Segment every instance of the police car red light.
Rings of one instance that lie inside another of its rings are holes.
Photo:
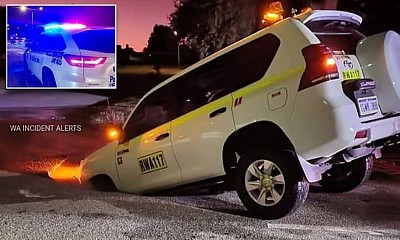
[[[99,65],[104,64],[107,58],[105,57],[101,57],[83,56],[66,54],[65,53],[64,58],[70,66],[80,67],[89,68],[93,68]]]

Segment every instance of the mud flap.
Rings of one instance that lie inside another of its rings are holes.
[[[332,167],[332,165],[318,164],[312,164],[306,161],[304,158],[297,154],[297,158],[298,158],[303,171],[305,176],[309,183],[310,182],[311,183],[320,181],[322,178],[322,174],[328,170]]]

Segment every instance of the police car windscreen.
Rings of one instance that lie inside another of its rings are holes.
[[[73,38],[80,49],[108,53],[115,53],[115,29],[95,29],[97,30],[91,29],[93,30],[88,30],[74,34]]]
[[[356,48],[358,42],[366,36],[357,31],[358,27],[356,24],[350,22],[339,20],[320,20],[318,21],[313,21],[306,24],[308,28],[310,28],[323,44],[327,46],[334,51],[344,51],[348,54],[355,54]]]

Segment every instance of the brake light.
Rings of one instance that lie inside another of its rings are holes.
[[[327,47],[321,44],[315,44],[307,47],[302,50],[302,52],[306,62],[306,68],[302,76],[301,81],[299,87],[299,91],[323,82],[339,77],[337,66],[335,60],[334,60],[332,51]]]
[[[105,63],[106,59],[106,57],[99,57],[83,56],[66,54],[65,53],[64,58],[70,66],[80,67],[89,68],[93,68],[97,66]]]

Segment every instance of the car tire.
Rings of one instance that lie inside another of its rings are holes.
[[[351,162],[338,165],[333,165],[333,167],[322,175],[322,179],[319,183],[323,190],[327,192],[334,192],[338,193],[350,191],[360,186],[369,179],[373,170],[373,162],[374,160],[372,156],[368,156],[354,160]]]
[[[236,170],[235,187],[240,199],[249,211],[258,217],[264,219],[277,219],[293,212],[304,203],[307,197],[309,189],[309,184],[304,178],[302,171],[299,167],[295,167],[298,160],[291,152],[280,151],[272,153],[267,152],[263,153],[246,153],[241,156]]]
[[[43,86],[48,87],[57,87],[55,80],[54,74],[48,69],[44,69],[43,72],[42,76]]]

